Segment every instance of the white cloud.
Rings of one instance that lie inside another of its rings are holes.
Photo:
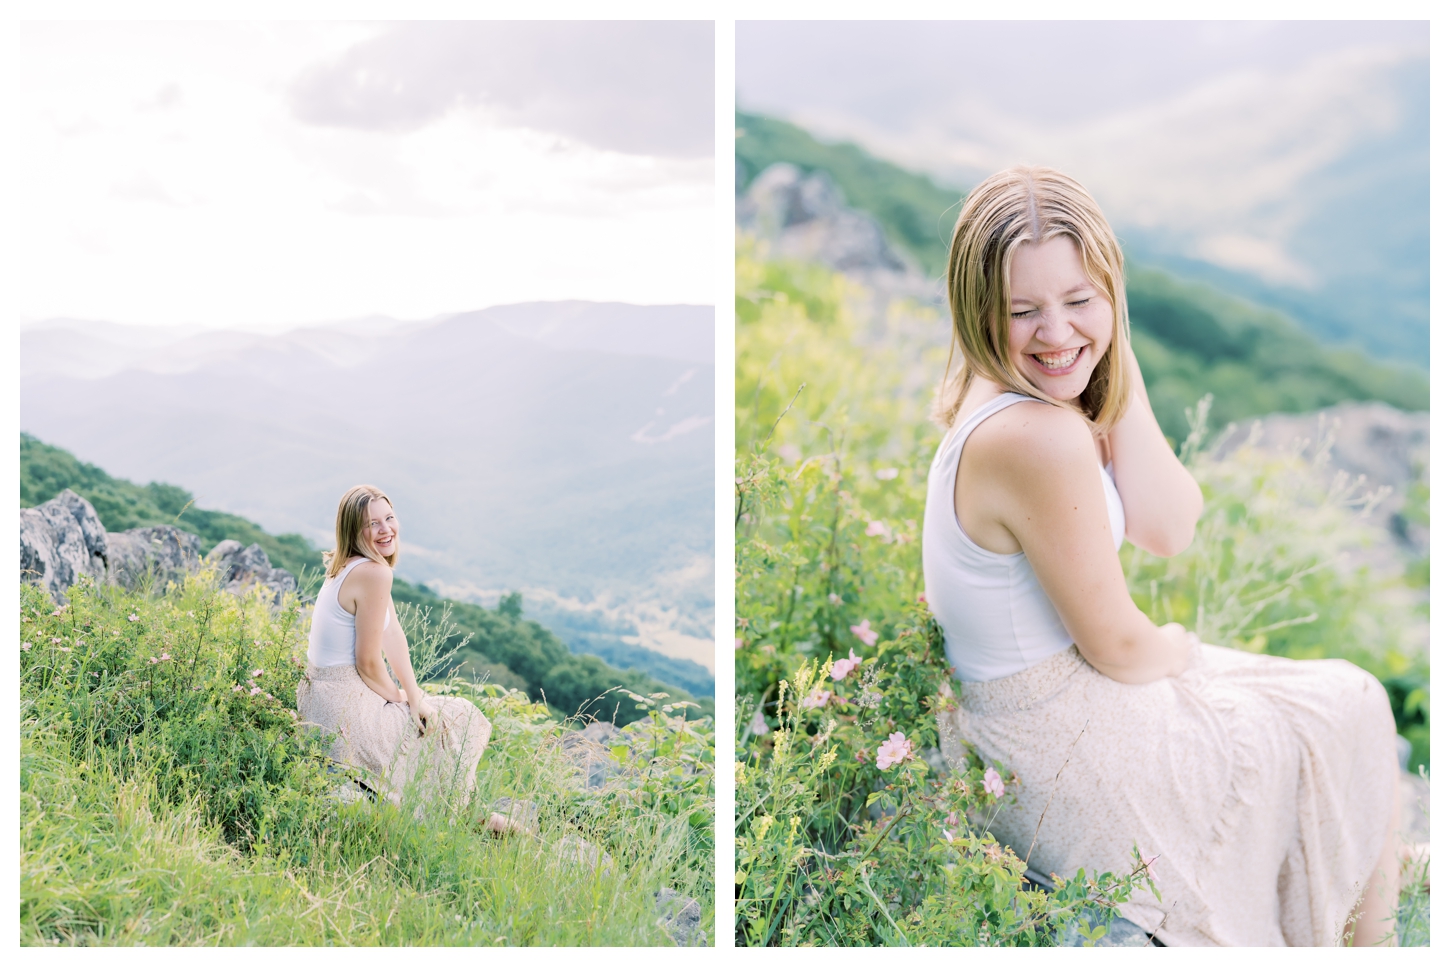
[[[19,121],[22,248],[14,293],[22,317],[72,316],[151,324],[266,327],[379,313],[410,319],[510,302],[569,298],[649,303],[712,302],[713,165],[709,158],[663,157],[598,148],[586,140],[500,121],[483,108],[447,110],[395,131],[319,126],[298,120],[288,99],[299,76],[387,33],[381,27],[344,24],[125,24],[22,24],[18,71],[29,79]]]

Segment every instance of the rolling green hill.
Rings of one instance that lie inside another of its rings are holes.
[[[581,711],[625,723],[643,716],[631,700],[613,694],[602,700],[597,698],[613,688],[624,688],[643,694],[666,692],[673,699],[691,698],[702,706],[697,714],[713,714],[713,687],[686,678],[687,689],[666,684],[639,669],[618,669],[591,654],[575,654],[547,628],[523,617],[521,599],[516,595],[505,597],[497,610],[443,598],[427,588],[394,578],[394,601],[429,609],[429,625],[436,627],[446,615],[457,628],[448,640],[449,648],[467,636],[468,643],[458,654],[464,676],[488,674],[492,681],[527,692],[534,699],[544,696],[553,709],[566,715]],[[320,551],[299,534],[270,535],[252,522],[238,516],[195,508],[192,494],[176,486],[154,482],[142,486],[113,476],[27,434],[21,434],[21,507],[34,506],[69,488],[92,503],[108,531],[167,524],[200,535],[203,555],[222,540],[235,539],[245,544],[258,543],[274,563],[315,584],[321,564]],[[667,674],[669,659],[659,656]],[[692,694],[691,684],[704,694]]]
[[[1183,411],[1208,392],[1215,396],[1210,418],[1214,426],[1272,412],[1305,412],[1348,400],[1380,400],[1405,410],[1429,409],[1429,385],[1425,373],[1407,366],[1377,361],[1356,348],[1325,347],[1291,317],[1200,283],[1189,283],[1157,268],[1130,260],[1126,280],[1133,341],[1159,421],[1170,438],[1181,440],[1188,430]],[[809,171],[824,171],[838,183],[848,204],[876,218],[889,238],[931,278],[944,273],[948,242],[962,195],[871,155],[852,144],[825,144],[801,129],[780,120],[736,112],[737,192],[770,164],[787,161]]]

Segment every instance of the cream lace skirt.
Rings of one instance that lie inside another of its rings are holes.
[[[458,792],[466,804],[475,786],[478,763],[491,735],[491,724],[475,705],[459,697],[429,696],[440,721],[421,738],[412,723],[408,703],[388,703],[363,681],[352,664],[319,668],[310,665],[297,687],[297,705],[302,724],[316,726],[335,737],[330,753],[333,759],[365,770],[369,787],[395,804],[401,804],[407,789],[421,807],[424,801]]]
[[[1393,791],[1398,778],[1392,714],[1383,687],[1366,672],[1340,660],[1296,661],[1203,645],[1183,675],[1143,685],[1122,685],[1096,671],[1073,647],[1016,675],[992,682],[964,684],[961,707],[940,717],[943,755],[959,759],[963,740],[1019,777],[1015,802],[1000,810],[989,830],[1037,870],[1071,876],[1079,869],[1128,871],[1135,840],[1145,858],[1156,854],[1162,904],[1143,890],[1119,912],[1170,945],[1334,945],[1393,828]]]

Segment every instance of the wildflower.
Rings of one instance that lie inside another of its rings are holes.
[[[736,637],[734,640],[736,650],[740,650],[744,645],[744,639],[741,637]]]
[[[152,665],[157,664],[159,659],[153,656],[148,659],[148,663]]]
[[[871,630],[869,619],[863,619],[859,625],[850,626],[850,631],[863,642],[865,646],[873,646],[879,637],[879,633]]]
[[[243,690],[243,686],[239,684],[235,684],[233,688],[233,692],[240,692]]]
[[[261,693],[260,687],[254,686],[249,691],[250,695],[254,696]]]
[[[28,641],[22,643],[21,647],[23,651],[27,651],[31,649],[32,643]]]
[[[878,749],[876,759],[877,768],[883,771],[894,765],[906,760],[911,754],[911,742],[905,738],[904,733],[898,731],[891,734],[881,745]]]
[[[959,823],[959,818],[956,811],[951,811],[946,819],[949,826],[956,827]]]
[[[1005,794],[1005,786],[999,774],[994,767],[988,766],[984,773],[982,784],[985,791],[992,794],[995,798],[999,798]]]
[[[896,479],[899,474],[899,468],[881,468],[876,471],[875,475],[878,480],[886,481]]]
[[[777,447],[777,453],[787,462],[793,464],[798,463],[802,457],[802,452],[798,446],[787,443]]]
[[[132,613],[128,615],[128,621],[133,622],[139,621],[139,617],[136,613]]]
[[[69,652],[72,650],[70,647],[62,646],[58,650],[62,652]]]
[[[61,616],[63,611],[63,607],[55,610],[56,611],[51,612],[51,616],[56,617]]]
[[[840,681],[847,677],[855,668],[861,664],[862,659],[854,654],[854,649],[850,649],[848,658],[840,659],[833,663],[830,674],[833,680]]]
[[[61,644],[64,639],[58,637],[54,637],[50,639],[52,644]]]
[[[802,702],[802,707],[812,709],[825,707],[829,702],[832,693],[827,689],[816,688],[811,691]]]
[[[258,668],[251,671],[251,677],[254,678],[260,677],[263,673],[263,669]]]
[[[769,730],[761,711],[757,711],[751,721],[750,730],[754,735],[761,736],[768,734]]]
[[[882,521],[874,520],[869,522],[865,531],[865,535],[869,537],[878,536],[885,536],[889,533],[886,526]]]
[[[265,697],[270,700],[274,700],[274,696],[272,694],[268,693],[264,693]]]
[[[1150,879],[1156,883],[1158,880],[1158,875],[1155,868],[1155,865],[1161,854],[1150,857],[1144,861],[1144,868]]]
[[[833,592],[828,594],[827,599],[830,604],[835,605],[841,604],[842,600],[840,596]]]
[[[159,660],[163,662],[171,660],[171,657],[168,653],[164,652],[161,655]]]
[[[918,603],[925,604],[927,603],[927,599],[924,593],[918,595],[916,599]]]
[[[942,834],[945,840],[949,843],[953,842],[954,837],[950,829],[943,829]]]

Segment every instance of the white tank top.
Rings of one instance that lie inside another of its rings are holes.
[[[988,417],[1021,401],[1039,402],[1027,396],[1008,392],[994,398],[949,430],[939,447],[929,471],[923,533],[923,571],[927,603],[944,633],[946,655],[958,678],[966,682],[990,681],[1013,675],[1069,647],[1074,642],[1023,553],[1001,554],[989,551],[974,543],[961,527],[954,506],[955,481],[962,448],[969,434]],[[1123,506],[1108,465],[1108,469],[1100,468],[1114,542],[1120,547],[1126,530]]]
[[[350,562],[334,577],[327,579],[318,593],[309,634],[308,662],[315,667],[321,668],[356,664],[356,616],[346,611],[339,603],[338,595],[341,585],[352,569],[368,559],[360,558]],[[390,626],[393,608],[390,602],[385,618],[384,631]]]

